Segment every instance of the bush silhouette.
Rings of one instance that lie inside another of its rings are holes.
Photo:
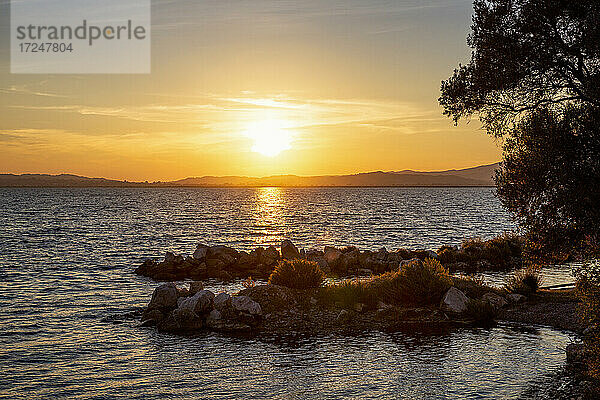
[[[296,289],[306,289],[319,287],[323,284],[324,274],[316,262],[313,262],[302,259],[295,259],[291,260],[281,260],[270,276],[268,282],[271,284],[283,286]]]

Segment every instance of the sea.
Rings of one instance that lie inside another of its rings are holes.
[[[148,301],[157,283],[132,272],[146,258],[161,259],[167,251],[190,255],[198,243],[230,246],[242,250],[279,243],[287,238],[303,249],[353,245],[363,249],[436,249],[443,244],[456,245],[471,237],[489,238],[516,228],[491,188],[0,188],[0,399],[474,399],[530,398],[556,378],[565,365],[565,347],[576,337],[570,332],[543,327],[502,324],[489,328],[458,329],[445,334],[426,332],[364,332],[353,335],[306,336],[293,332],[277,336],[243,336],[206,332],[191,336],[178,336],[139,326],[138,312]],[[571,267],[557,266],[544,271],[544,284],[572,282]],[[241,288],[240,282],[225,283],[210,281],[207,288],[234,293]],[[491,284],[502,285],[506,273],[488,273],[481,276]]]

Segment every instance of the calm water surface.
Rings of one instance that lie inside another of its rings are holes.
[[[485,330],[459,330],[443,336],[420,333],[367,333],[356,336],[262,338],[234,337],[208,333],[193,337],[175,337],[139,327],[130,314],[147,301],[156,283],[132,274],[133,268],[146,257],[156,257],[168,250],[189,254],[199,241],[209,244],[226,244],[246,250],[260,244],[275,244],[288,237],[302,247],[355,244],[364,249],[408,247],[413,248],[435,248],[442,244],[458,244],[465,238],[475,236],[491,237],[513,227],[490,189],[392,189],[388,188],[326,189],[95,189],[0,189],[0,398],[216,398],[283,399],[306,398],[518,398],[526,389],[539,384],[564,363],[564,348],[570,339],[570,334],[545,328],[526,329],[505,325]],[[548,280],[564,280],[569,271],[551,271]],[[218,287],[214,289],[234,291],[236,286]],[[489,276],[490,282],[502,278]]]

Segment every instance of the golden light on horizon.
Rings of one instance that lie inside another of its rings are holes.
[[[285,120],[279,120],[269,119],[254,122],[248,125],[244,135],[252,139],[253,143],[251,150],[268,157],[275,157],[283,151],[291,149],[292,135],[289,130],[290,122]]]

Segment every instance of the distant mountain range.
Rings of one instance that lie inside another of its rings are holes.
[[[264,186],[299,187],[320,187],[324,186],[357,187],[385,187],[389,186],[406,187],[430,187],[493,186],[493,175],[499,164],[495,163],[471,168],[431,172],[422,172],[409,170],[386,172],[379,171],[349,175],[308,176],[280,175],[258,178],[254,177],[234,176],[217,177],[213,176],[193,177],[167,182],[134,182],[114,180],[102,178],[92,178],[68,174],[53,175],[45,174],[0,174],[0,187],[259,187]]]

